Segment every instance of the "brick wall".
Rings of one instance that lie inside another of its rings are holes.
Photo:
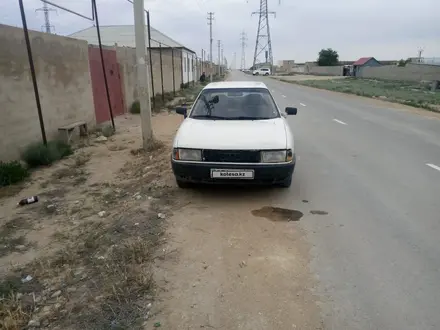
[[[87,42],[60,36],[30,31],[30,37],[42,107],[44,122],[48,139],[55,139],[58,135],[58,127],[77,121],[86,121],[91,125],[95,125],[95,119],[91,80],[89,71],[88,48]],[[0,160],[18,159],[22,150],[31,143],[42,141],[41,134],[25,42],[22,29],[0,24]]]

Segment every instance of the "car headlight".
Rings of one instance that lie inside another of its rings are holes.
[[[261,154],[261,162],[264,163],[275,163],[288,162],[292,161],[293,157],[293,152],[290,148],[289,150],[268,151],[262,151]]]
[[[173,157],[175,160],[192,161],[201,161],[202,159],[202,151],[199,149],[174,149],[174,152]]]

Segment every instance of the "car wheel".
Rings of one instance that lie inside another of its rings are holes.
[[[187,182],[179,180],[176,180],[177,186],[182,189],[185,189],[190,187],[190,184]]]
[[[258,72],[254,74],[258,76],[260,74]]]
[[[270,74],[266,73],[265,76],[268,76]]]
[[[289,188],[291,186],[292,182],[292,175],[290,175],[290,176],[279,184],[281,186],[279,187],[285,188]]]

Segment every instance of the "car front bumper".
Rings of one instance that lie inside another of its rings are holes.
[[[275,184],[280,183],[288,179],[293,174],[295,166],[295,157],[291,163],[273,164],[249,164],[213,163],[192,162],[172,161],[172,169],[177,180],[183,182],[198,183],[221,184]],[[253,179],[215,178],[211,178],[211,169],[216,169],[220,170],[224,169],[231,170],[254,170],[254,175]]]

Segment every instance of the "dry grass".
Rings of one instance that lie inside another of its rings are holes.
[[[374,79],[347,78],[345,79],[311,80],[289,80],[281,79],[281,81],[317,88],[357,95],[366,97],[377,98],[387,101],[425,109],[433,111],[439,111],[440,107],[440,91],[432,92],[430,84],[404,81],[390,81]]]
[[[52,329],[140,329],[149,314],[148,307],[154,296],[154,284],[152,278],[151,262],[158,257],[157,249],[164,241],[165,222],[157,213],[169,214],[175,188],[167,186],[164,180],[169,166],[169,154],[163,150],[169,145],[155,139],[148,150],[132,152],[120,150],[109,141],[107,145],[99,144],[100,152],[108,151],[102,154],[102,165],[85,152],[78,152],[54,169],[47,169],[49,174],[35,182],[36,187],[44,190],[39,194],[40,202],[21,209],[28,217],[4,224],[0,230],[0,237],[9,239],[5,255],[15,251],[14,246],[25,244],[23,230],[30,227],[28,219],[44,219],[45,223],[55,227],[48,236],[58,249],[52,249],[53,253],[43,253],[31,262],[15,268],[0,281],[0,329],[15,330],[27,328],[29,323]],[[88,178],[95,175],[91,169],[101,170],[108,165],[109,157],[124,157],[126,164],[108,177],[110,181],[100,181],[90,184]],[[33,278],[29,281],[21,281],[29,275]],[[106,211],[104,216],[98,216],[99,211]]]
[[[164,231],[163,220],[158,218],[155,205],[149,210],[135,209],[122,216],[115,216],[104,221],[93,221],[85,222],[73,231],[57,236],[58,240],[63,242],[64,247],[52,256],[39,259],[24,267],[16,270],[12,276],[0,283],[0,321],[0,328],[9,330],[22,329],[32,320],[53,328],[69,329],[73,324],[75,329],[81,328],[92,329],[137,329],[142,325],[148,312],[146,307],[153,297],[153,286],[151,264],[156,249],[162,242],[161,237]],[[27,283],[20,282],[29,273],[34,279]]]
[[[7,255],[13,252],[25,252],[30,248],[31,244],[27,242],[25,237],[23,231],[28,230],[32,228],[31,223],[28,218],[22,217],[18,217],[4,223],[0,228],[0,257]]]

